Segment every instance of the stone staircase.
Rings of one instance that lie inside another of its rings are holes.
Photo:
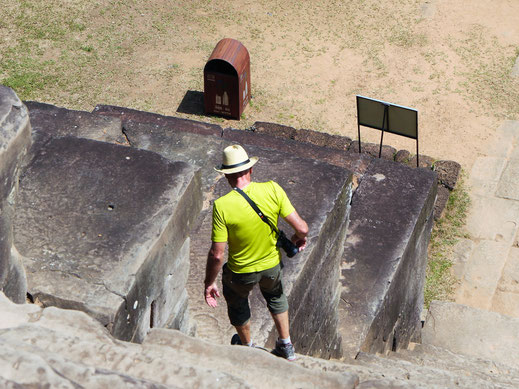
[[[82,312],[49,307],[43,309],[33,304],[14,304],[0,292],[0,348],[0,388],[58,387],[111,388],[224,388],[349,388],[366,389],[391,388],[519,388],[519,369],[511,365],[518,360],[518,352],[513,347],[509,349],[509,364],[494,361],[490,358],[470,356],[428,343],[419,344],[413,343],[409,349],[378,355],[360,352],[354,360],[325,360],[302,355],[292,364],[259,349],[217,344],[188,336],[176,330],[152,329],[141,345],[114,339],[99,322]],[[470,310],[475,315],[490,313],[450,303],[438,303],[430,309],[433,313],[447,310]],[[440,343],[442,336],[433,337],[427,334],[433,330],[427,323],[424,329],[424,341]],[[508,321],[509,335],[517,330],[515,319],[499,315],[501,320]],[[476,334],[473,343],[480,342]],[[433,321],[430,313],[428,321]]]
[[[466,228],[471,238],[461,240],[455,248],[453,258],[455,274],[461,281],[455,297],[457,303],[463,304],[512,316],[519,317],[519,143],[519,121],[507,120],[499,127],[495,136],[483,156],[477,158],[470,173],[469,181],[472,205],[467,220]]]

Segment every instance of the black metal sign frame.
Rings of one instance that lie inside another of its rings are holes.
[[[418,132],[418,111],[414,109],[358,95],[356,96],[357,108],[359,146],[359,153],[361,153],[361,147],[360,126],[370,127],[381,131],[379,159],[381,156],[384,131],[411,138],[416,140],[417,168],[419,165]]]

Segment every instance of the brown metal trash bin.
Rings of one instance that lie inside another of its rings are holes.
[[[204,68],[204,102],[205,112],[209,114],[215,114],[230,117],[239,120],[243,111],[250,99],[250,59],[248,51],[239,41],[229,38],[225,38],[218,42]]]

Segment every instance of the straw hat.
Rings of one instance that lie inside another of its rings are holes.
[[[240,172],[250,168],[258,161],[258,157],[253,157],[249,158],[246,152],[241,145],[232,145],[224,148],[223,154],[222,165],[215,167],[215,171],[225,174],[230,174]]]

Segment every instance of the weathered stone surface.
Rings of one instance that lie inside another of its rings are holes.
[[[434,219],[436,220],[440,219],[447,204],[450,196],[450,190],[444,186],[440,184],[437,187],[437,196],[434,207]]]
[[[423,304],[423,292],[428,243],[433,220],[432,213],[437,188],[435,172],[423,169],[412,169],[396,163],[374,158],[353,197],[349,226],[342,262],[340,317],[340,329],[345,356],[354,357],[360,350],[373,352],[404,347],[415,336],[420,324],[420,314]]]
[[[419,155],[418,163],[418,167],[422,168],[431,169],[435,161],[434,158],[424,155]],[[416,155],[414,155],[407,161],[406,165],[412,168],[416,168],[417,166],[417,159]]]
[[[295,135],[294,140],[302,142],[309,143],[319,146],[345,151],[348,150],[352,141],[351,139],[345,136],[339,136],[311,130],[301,129],[296,131]]]
[[[471,206],[467,216],[467,220],[466,227],[472,238],[484,239],[501,242],[512,242],[519,226],[519,203],[513,200],[477,195],[471,195]]]
[[[506,158],[496,157],[479,157],[475,161],[471,171],[471,178],[475,179],[493,181],[498,181],[506,164]]]
[[[408,350],[401,350],[395,353],[391,353],[387,357],[395,361],[400,362],[406,361],[414,365],[427,367],[436,370],[440,376],[449,373],[458,377],[463,377],[464,384],[460,383],[455,386],[460,386],[469,388],[478,387],[516,387],[519,383],[519,369],[515,368],[487,359],[459,354],[454,353],[446,349],[430,345],[418,344],[412,344],[413,347]],[[422,376],[425,382],[428,377]]]
[[[139,341],[152,322],[157,326],[166,325],[162,321],[173,312],[175,300],[165,304],[163,293],[171,275],[184,283],[185,275],[179,276],[178,261],[187,266],[188,249],[184,247],[191,226],[201,207],[202,197],[199,178],[193,167],[183,162],[171,162],[154,153],[86,139],[65,137],[51,139],[41,147],[28,167],[20,183],[15,222],[15,245],[23,257],[27,272],[29,292],[44,304],[83,310],[110,327],[114,335],[122,339]]]
[[[519,200],[519,159],[510,159],[507,164],[499,180],[498,187],[497,186],[496,196],[509,199]]]
[[[411,156],[411,154],[409,151],[405,150],[400,150],[395,154],[394,161],[400,163],[407,163],[407,162]]]
[[[452,251],[452,255],[450,259],[453,265],[452,268],[454,274],[458,279],[462,278],[466,271],[466,268],[470,260],[473,251],[476,245],[472,240],[468,239],[460,239],[454,246]]]
[[[485,309],[489,310],[492,305],[492,298],[495,292],[504,267],[509,249],[509,243],[483,240],[473,250],[470,258],[465,266],[462,285],[456,290],[456,301],[476,308]]]
[[[26,281],[23,268],[17,258],[11,254],[13,236],[12,223],[14,208],[14,199],[17,189],[17,182],[20,170],[31,143],[31,130],[27,108],[21,102],[12,89],[0,85],[0,220],[0,290],[15,302],[21,302],[25,300],[26,290]]]
[[[284,260],[284,282],[290,305],[291,337],[298,352],[319,355],[339,355],[336,326],[338,318],[335,309],[338,302],[338,271],[341,246],[334,243],[342,241],[348,217],[351,173],[341,168],[290,154],[248,144],[245,148],[250,156],[259,156],[259,162],[254,166],[253,180],[258,182],[274,180],[284,188],[296,209],[309,224],[310,230],[307,249],[293,258]],[[198,336],[226,344],[234,332],[228,321],[224,300],[215,311],[206,306],[201,296],[207,253],[210,246],[210,236],[211,214],[209,209],[192,236],[192,251],[189,284],[193,315],[197,321]],[[274,336],[273,323],[259,291],[255,290],[251,297],[252,319],[252,331],[254,342],[260,345],[273,343]],[[227,182],[223,179],[217,183],[212,197],[217,198],[231,190]],[[283,221],[280,225],[283,230],[291,231]]]
[[[218,179],[221,178],[221,174],[215,171],[214,167],[221,164],[222,154],[223,149],[231,143],[225,141],[220,137],[209,135],[200,135],[187,132],[177,131],[172,131],[169,127],[162,124],[141,123],[128,120],[125,123],[125,133],[132,147],[135,147],[155,152],[170,160],[179,161],[184,161],[200,168],[204,192],[208,192]]]
[[[419,347],[417,351],[402,350],[383,355],[373,355],[360,352],[356,360],[346,360],[342,362],[306,357],[298,358],[295,363],[314,370],[323,370],[329,372],[348,372],[358,375],[360,382],[356,388],[368,387],[383,388],[435,388],[440,389],[457,387],[470,389],[475,388],[515,388],[519,382],[519,370],[488,360],[453,353],[447,350],[431,346],[415,345]]]
[[[0,358],[0,384],[26,386],[33,384],[43,387],[48,384],[52,387],[75,387],[98,388],[112,387],[147,388],[192,388],[197,387],[254,388],[273,387],[282,382],[285,388],[353,388],[358,381],[356,375],[347,371],[333,372],[305,368],[280,359],[258,349],[234,346],[219,346],[184,335],[178,331],[153,329],[143,345],[114,340],[99,323],[81,312],[51,308],[41,309],[33,305],[14,306],[0,292],[0,311],[9,313],[8,319],[0,318],[0,346],[3,352]]]
[[[92,113],[103,116],[111,116],[120,118],[123,123],[123,127],[126,128],[126,122],[132,120],[130,121],[141,123],[156,124],[170,131],[176,131],[185,132],[202,135],[210,135],[221,136],[222,128],[218,125],[200,122],[191,120],[168,116],[164,116],[159,114],[120,107],[107,105],[97,105],[94,109]]]
[[[361,383],[359,387],[363,388],[364,383],[387,385],[389,386],[375,386],[375,388],[401,388],[400,384],[404,388],[410,387],[418,389],[423,388],[435,389],[456,388],[473,389],[514,388],[514,382],[513,378],[498,378],[497,382],[493,381],[491,377],[478,376],[464,371],[453,371],[436,367],[434,364],[415,364],[402,360],[384,357],[372,354],[361,353],[357,359],[350,363],[358,365],[357,369],[351,369],[352,372],[358,374]],[[366,386],[369,388],[373,386]]]
[[[255,145],[269,148],[287,153],[287,154],[312,159],[345,168],[358,175],[362,175],[372,159],[369,155],[364,154],[360,155],[320,146],[300,142],[289,139],[281,139],[265,134],[228,128],[223,131],[223,138],[229,141],[236,142],[245,145]]]
[[[515,318],[448,302],[433,301],[431,304],[422,335],[423,343],[443,348],[456,353],[492,360],[516,368],[519,364],[519,344],[516,337],[519,332],[519,318]]]
[[[292,127],[281,125],[276,123],[262,122],[255,122],[251,128],[253,132],[260,134],[266,134],[278,138],[295,140],[301,142],[308,143],[323,147],[340,150],[347,151],[352,141],[349,137],[334,135],[307,129],[296,129]]]
[[[289,362],[273,356],[265,351],[243,347],[215,345],[199,339],[193,339],[178,332],[161,329],[154,329],[150,333],[143,344],[143,349],[147,351],[158,347],[163,352],[178,358],[178,354],[182,355],[182,361],[196,365],[203,355],[204,365],[213,367],[218,366],[219,370],[233,376],[238,376],[246,383],[252,387],[266,387],[279,386],[280,379],[283,387],[296,387],[307,388],[324,387],[353,388],[358,381],[357,376],[346,369],[340,371],[328,372],[324,369],[303,367],[298,364]],[[189,350],[189,354],[185,352],[181,350]],[[298,357],[307,359],[304,355]]]
[[[454,161],[442,160],[434,163],[434,169],[438,176],[438,181],[446,187],[452,191],[455,187],[456,183],[458,179],[461,168],[461,165]]]
[[[393,161],[397,150],[393,147],[386,145],[382,145],[382,153],[380,154],[380,144],[369,143],[361,142],[361,153],[365,153],[371,155],[372,157],[379,158],[379,155],[384,159]],[[349,147],[349,151],[353,153],[358,153],[359,147],[359,141],[353,141]]]
[[[120,144],[127,144],[122,131],[122,124],[119,118],[106,117],[95,115],[89,112],[83,111],[76,111],[63,108],[48,104],[30,101],[25,102],[29,110],[30,119],[33,131],[43,132],[55,137],[67,135]]]
[[[508,158],[511,154],[514,148],[514,145],[519,138],[519,121],[515,120],[505,120],[502,125],[498,128],[493,137],[493,141],[489,145],[486,151],[486,155],[501,158]]]
[[[492,301],[492,310],[510,316],[519,317],[519,247],[511,247],[500,279],[498,283],[496,292]]]
[[[290,139],[295,140],[297,130],[295,128],[275,123],[263,122],[255,122],[252,128],[254,132],[262,134],[266,134],[277,138]]]

